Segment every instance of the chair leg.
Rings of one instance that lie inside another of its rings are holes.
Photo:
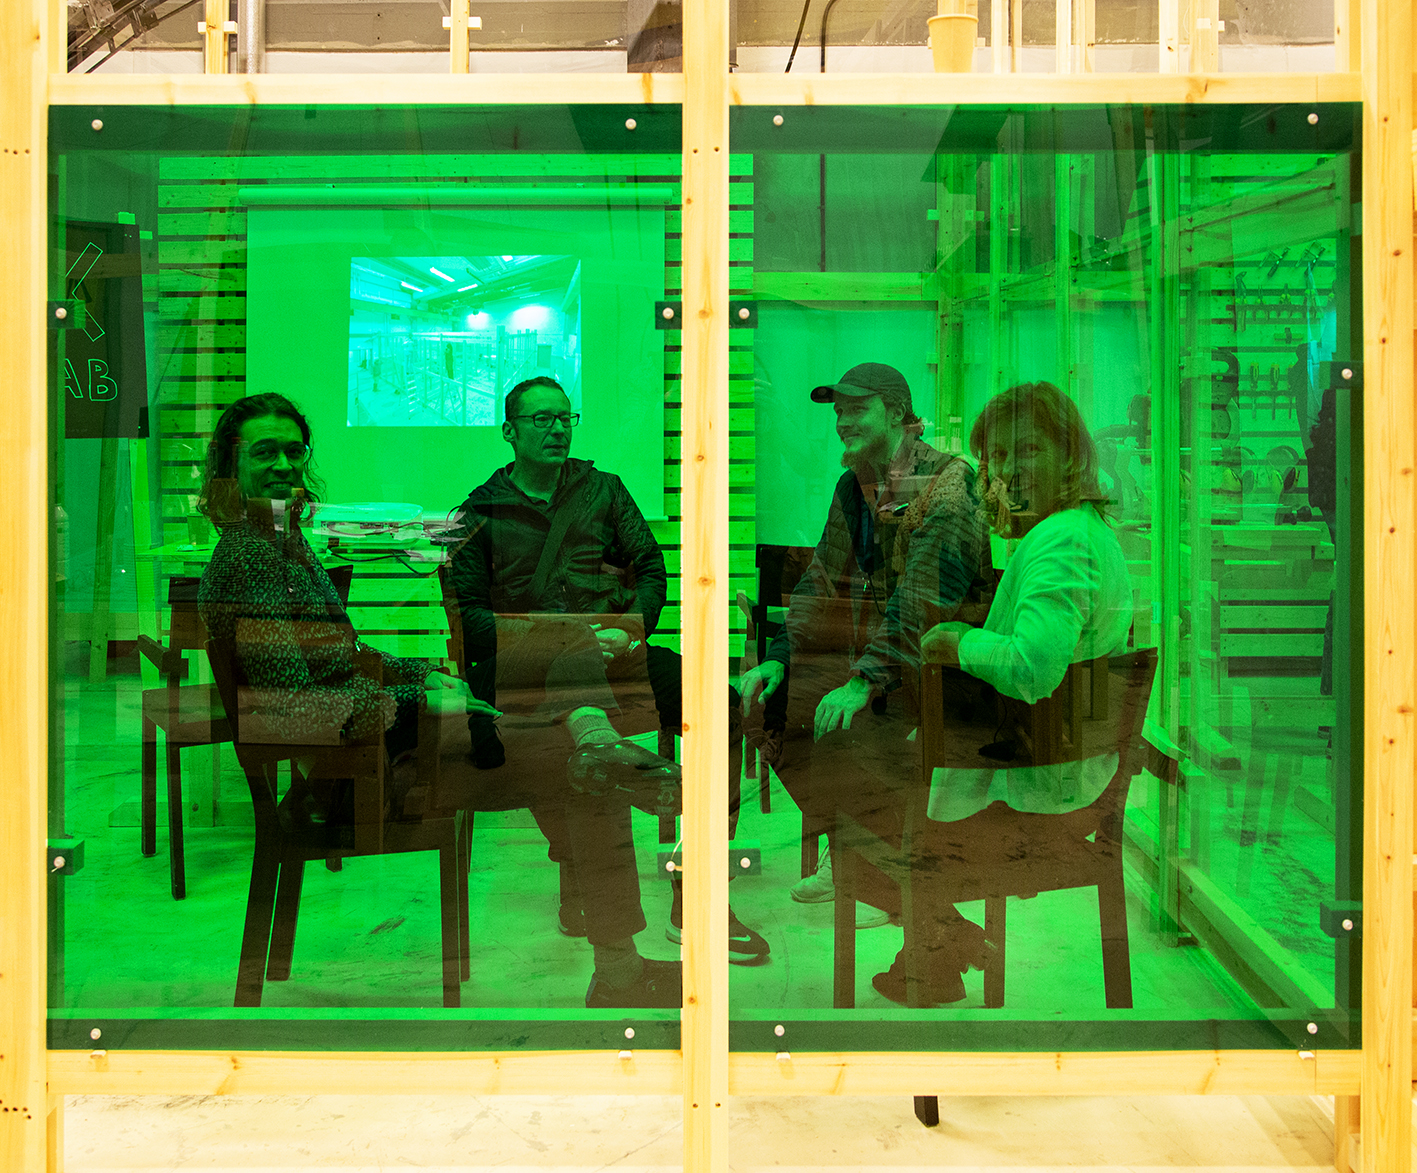
[[[151,720],[143,719],[142,725],[140,811],[140,847],[142,856],[150,857],[156,854],[156,808],[157,804],[156,789],[156,726]]]
[[[914,1096],[914,1113],[923,1125],[927,1127],[936,1127],[939,1123],[938,1096]]]
[[[1124,882],[1119,858],[1116,865],[1098,885],[1099,913],[1101,930],[1105,996],[1107,1008],[1132,1008],[1133,1002]]]
[[[460,918],[459,930],[460,936],[460,981],[470,980],[470,925],[469,876],[470,872],[473,824],[473,814],[468,811],[459,844],[458,875],[459,890],[458,895]]]
[[[461,956],[460,889],[459,877],[461,857],[457,831],[455,829],[449,840],[443,843],[439,850],[439,871],[443,1004],[445,1008],[459,1008],[461,1003],[460,979],[462,968]]]
[[[816,873],[820,864],[819,851],[819,837],[820,831],[804,813],[801,838],[801,877],[805,878]]]
[[[280,873],[270,951],[266,977],[273,982],[289,980],[293,962],[293,954],[305,865],[304,861],[296,859],[283,862]]]
[[[280,865],[279,856],[273,845],[262,844],[258,841],[254,855],[238,971],[234,1006],[259,1006],[261,1002]]]
[[[855,856],[850,850],[838,847],[834,851],[833,862],[835,886],[834,915],[834,931],[833,1004],[835,1008],[855,1008],[855,952],[856,938],[855,915],[856,908],[855,887]]]
[[[756,757],[759,792],[760,812],[767,815],[771,813],[771,769],[762,759],[760,751]]]
[[[173,899],[185,899],[185,849],[183,825],[184,821],[180,752],[182,747],[173,743],[169,737],[166,748],[170,880]]]
[[[996,946],[996,950],[987,958],[984,974],[984,1002],[986,1008],[1000,1008],[1004,1005],[1006,962],[1006,896],[989,896],[985,902],[985,938]]]

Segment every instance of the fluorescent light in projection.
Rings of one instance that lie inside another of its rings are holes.
[[[532,255],[528,256],[358,257],[351,258],[347,404],[348,427],[464,427],[495,426],[505,394],[515,384],[534,375],[547,375],[562,383],[578,410],[580,403],[580,259],[572,256]],[[413,284],[428,272],[446,281],[427,288]]]

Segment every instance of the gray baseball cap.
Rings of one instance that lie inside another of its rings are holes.
[[[848,370],[837,383],[813,388],[810,399],[819,403],[831,403],[835,394],[853,397],[879,395],[888,403],[899,403],[904,409],[908,420],[913,414],[911,392],[903,375],[893,367],[879,363],[862,363]]]

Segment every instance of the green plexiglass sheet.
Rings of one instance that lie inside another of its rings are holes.
[[[734,559],[746,580],[740,687],[748,700],[749,764],[767,773],[771,814],[745,802],[736,835],[761,850],[763,870],[731,885],[732,912],[770,940],[771,961],[730,971],[735,1050],[1055,1050],[1357,1046],[1361,913],[1361,343],[1357,111],[1346,106],[734,109],[733,157],[752,162],[733,198],[756,315],[734,338]]]
[[[247,109],[55,108],[52,124],[52,296],[67,312],[52,340],[54,539],[51,836],[64,862],[50,880],[52,1047],[504,1050],[678,1047],[678,946],[666,938],[674,891],[656,857],[662,837],[675,838],[678,701],[678,342],[657,308],[680,298],[678,109],[604,106],[478,109],[307,107]],[[567,519],[541,581],[538,554],[559,515]]]

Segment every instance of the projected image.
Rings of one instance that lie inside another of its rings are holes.
[[[352,427],[445,427],[487,426],[499,423],[501,398],[518,382],[535,375],[548,375],[562,384],[575,406],[580,405],[580,262],[575,256],[353,257],[350,269],[349,361],[347,424]]]

